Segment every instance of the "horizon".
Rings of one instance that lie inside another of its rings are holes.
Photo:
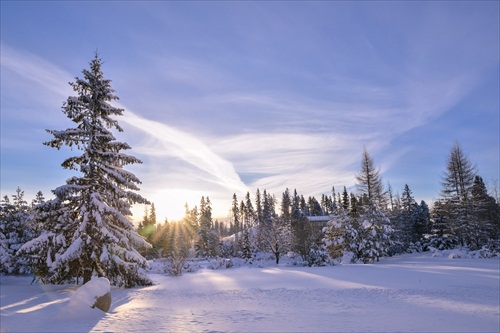
[[[438,198],[449,152],[454,142],[458,141],[490,189],[499,182],[500,128],[499,2],[454,2],[245,2],[241,3],[157,2],[1,2],[1,195],[11,196],[19,186],[29,201],[40,189],[48,199],[52,189],[64,184],[66,179],[78,173],[62,169],[63,159],[80,153],[66,148],[58,150],[41,145],[51,138],[44,129],[64,130],[72,125],[61,111],[62,102],[74,94],[69,84],[87,67],[96,49],[104,62],[103,71],[120,100],[111,104],[125,109],[123,117],[116,118],[125,132],[114,133],[118,141],[125,141],[133,148],[126,152],[141,159],[144,163],[125,167],[142,181],[139,193],[155,204],[158,222],[177,220],[184,216],[184,204],[197,207],[202,196],[211,198],[214,218],[226,218],[234,192],[240,202],[249,191],[253,200],[257,188],[276,195],[278,200],[285,189],[318,198],[334,189],[353,191],[364,146],[380,170],[384,185],[391,184],[393,193],[401,193],[407,183],[417,201],[425,200],[429,205]],[[134,222],[142,218],[144,205],[134,205]]]

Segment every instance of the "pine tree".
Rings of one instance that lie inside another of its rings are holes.
[[[469,245],[470,241],[469,236],[474,228],[471,224],[472,210],[471,191],[476,173],[476,169],[464,152],[458,142],[455,142],[448,157],[446,172],[442,179],[442,191],[443,199],[447,201],[447,207],[450,209],[448,213],[450,225],[453,234],[457,236],[461,245]]]
[[[387,188],[387,192],[389,200],[389,206],[391,211],[392,211],[394,210],[394,206],[393,193],[391,184],[388,181]]]
[[[314,196],[309,196],[307,204],[308,205],[308,209],[310,216],[320,216],[324,215],[324,212],[320,204]]]
[[[249,191],[248,193],[247,191],[245,198],[245,203],[244,208],[245,206],[244,215],[244,228],[247,229],[253,227],[253,226],[255,222],[255,213],[252,202]]]
[[[433,206],[430,223],[430,233],[427,235],[426,248],[434,248],[440,250],[451,249],[457,246],[459,242],[458,238],[454,232],[452,227],[453,225],[450,221],[450,217],[451,205],[449,201],[441,199],[435,201]]]
[[[342,197],[342,206],[343,210],[347,212],[349,209],[349,196],[345,186],[344,187]]]
[[[143,218],[138,227],[138,234],[145,238],[148,243],[153,245],[153,247],[146,246],[141,249],[141,254],[148,259],[152,259],[158,256],[158,248],[154,239],[156,231],[156,212],[154,203],[151,203],[150,209],[146,204]]]
[[[412,222],[412,237],[410,240],[412,243],[413,248],[410,250],[415,251],[423,251],[422,244],[425,237],[430,231],[430,213],[429,208],[426,202],[422,200],[420,204],[415,203],[413,204],[410,219]]]
[[[212,212],[211,203],[209,197],[206,198],[202,197],[200,203],[200,213],[199,220],[198,239],[195,248],[198,257],[207,258],[212,258],[217,256],[218,252],[219,243],[219,239],[217,235],[213,229]]]
[[[350,195],[350,208],[349,215],[355,217],[359,215],[359,206],[358,201],[356,197],[352,192]]]
[[[360,237],[359,238],[360,224],[359,217],[350,215],[345,210],[339,210],[328,223],[325,229],[324,238],[323,242],[331,258],[342,263],[345,259],[349,262],[356,262],[361,256],[361,252],[359,251]]]
[[[169,250],[166,255],[168,262],[167,270],[172,276],[177,276],[181,275],[186,262],[189,257],[189,241],[190,237],[189,232],[184,223],[182,221],[178,222],[169,223],[168,232],[167,236],[169,245]]]
[[[401,208],[397,217],[397,228],[398,240],[401,241],[404,250],[408,249],[410,245],[415,239],[415,226],[416,222],[413,218],[414,207],[416,203],[409,187],[406,183],[401,196]]]
[[[45,198],[41,190],[36,193],[35,199],[32,200],[32,202],[31,207],[34,208],[38,205],[43,203],[45,202]]]
[[[451,149],[448,159],[446,171],[442,181],[442,187],[443,185],[442,193],[444,198],[457,200],[461,202],[468,200],[476,173],[476,169],[475,167],[466,155],[458,142],[455,142]]]
[[[286,190],[282,193],[281,208],[281,214],[282,218],[286,221],[290,221],[291,219],[291,209],[292,205],[289,190],[287,187]]]
[[[261,196],[259,188],[257,188],[256,192],[255,205],[256,209],[255,210],[256,218],[256,222],[257,226],[261,224],[263,219],[262,202]]]
[[[238,257],[238,253],[240,249],[239,245],[240,241],[239,242],[240,222],[241,215],[240,212],[240,208],[238,204],[238,200],[236,195],[234,192],[231,210],[232,223],[233,227],[231,233],[235,235],[235,237],[233,247],[233,255]]]
[[[379,261],[379,258],[388,254],[389,250],[393,245],[393,229],[390,221],[385,215],[382,210],[377,207],[371,207],[367,210],[366,210],[360,218],[361,222],[358,231],[359,238],[357,241],[357,257],[365,263]]]
[[[44,228],[40,236],[22,247],[22,251],[31,255],[43,282],[60,283],[82,277],[85,284],[94,274],[107,277],[113,285],[129,287],[152,284],[148,277],[140,273],[139,269],[147,266],[146,260],[135,250],[148,244],[138,235],[133,224],[128,218],[131,214],[130,208],[132,203],[147,203],[146,199],[133,191],[139,191],[140,180],[132,173],[123,169],[125,165],[143,163],[137,158],[122,152],[131,148],[127,143],[117,141],[110,130],[124,131],[113,117],[122,115],[124,110],[113,106],[109,103],[118,99],[110,85],[110,80],[104,78],[101,68],[102,62],[97,53],[90,63],[90,69],[83,69],[83,77],[70,84],[77,96],[70,96],[64,104],[62,111],[77,127],[64,130],[46,130],[55,137],[44,145],[58,149],[65,146],[83,151],[82,155],[67,158],[62,164],[62,168],[79,171],[82,175],[69,178],[65,184],[52,191],[56,198],[45,203],[39,209]]]
[[[358,182],[356,185],[361,195],[366,197],[363,203],[371,205],[376,205],[381,208],[385,208],[386,201],[385,196],[383,189],[382,180],[380,175],[380,171],[375,169],[373,160],[370,156],[365,148],[363,152],[361,164],[361,168],[360,172],[356,175],[356,179]]]
[[[470,233],[468,237],[470,249],[478,249],[490,243],[498,243],[500,235],[500,207],[496,202],[494,198],[489,195],[485,184],[481,176],[476,175],[471,190],[471,194],[472,208],[470,226]]]
[[[274,206],[274,200],[264,189],[263,196],[263,223],[258,228],[258,236],[259,248],[264,251],[270,251],[275,257],[276,264],[278,264],[281,257],[289,248],[291,234],[290,229],[290,223],[286,221],[281,217],[276,216]]]
[[[12,195],[13,200],[12,204],[7,196],[4,196],[0,206],[0,274],[26,274],[32,272],[25,257],[18,256],[18,251],[24,243],[34,238],[36,232],[30,222],[30,208],[24,198],[24,192],[18,187],[15,195]]]
[[[252,248],[250,238],[250,234],[249,229],[245,229],[243,232],[242,237],[242,244],[241,251],[242,253],[241,258],[247,260],[245,261],[249,262],[253,255],[252,252]]]

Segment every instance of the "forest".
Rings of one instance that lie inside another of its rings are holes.
[[[61,167],[81,172],[52,191],[55,198],[46,200],[40,191],[29,204],[20,188],[12,195],[3,197],[0,209],[0,274],[32,274],[37,281],[54,284],[87,282],[94,276],[106,276],[114,286],[130,287],[152,283],[144,271],[148,266],[148,260],[161,259],[168,261],[171,275],[180,275],[190,258],[240,258],[250,265],[263,257],[271,257],[277,264],[283,256],[296,256],[298,265],[321,266],[345,262],[358,263],[372,263],[384,256],[459,247],[482,251],[484,257],[496,256],[500,251],[500,209],[498,193],[489,193],[485,182],[458,142],[453,143],[444,168],[440,198],[431,204],[415,199],[409,185],[405,185],[400,195],[385,185],[373,158],[365,148],[361,155],[360,167],[356,174],[356,191],[348,192],[345,186],[333,187],[328,195],[306,197],[286,187],[280,195],[257,189],[253,197],[249,192],[240,201],[235,193],[228,201],[231,214],[226,220],[213,219],[209,195],[202,197],[198,206],[185,208],[185,217],[178,221],[157,221],[155,204],[138,194],[140,179],[124,168],[128,165],[142,162],[137,158],[122,152],[132,148],[126,143],[117,141],[111,130],[123,131],[115,117],[123,114],[124,110],[110,104],[118,99],[101,69],[102,62],[97,53],[81,77],[71,84],[76,96],[69,96],[61,110],[75,124],[74,128],[46,131],[54,137],[43,145],[59,149],[63,146],[72,147],[83,154],[65,159]],[[145,205],[144,215],[137,228],[132,221],[130,210],[133,204]]]

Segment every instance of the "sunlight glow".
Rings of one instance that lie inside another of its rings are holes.
[[[155,207],[157,219],[157,223],[164,223],[165,218],[169,221],[180,221],[185,215],[185,204],[187,203],[190,209],[194,208],[194,206],[199,206],[199,203],[202,196],[207,195],[200,191],[181,189],[161,189],[153,192],[146,198],[151,202],[155,204]],[[137,222],[142,220],[144,213],[144,205],[135,205],[132,210],[133,216],[133,220]]]

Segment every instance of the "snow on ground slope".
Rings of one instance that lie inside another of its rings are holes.
[[[5,332],[37,331],[94,332],[214,332],[221,331],[268,332],[272,331],[287,332],[383,331],[424,332],[500,332],[499,259],[462,259],[434,258],[428,253],[383,259],[374,265],[343,265],[316,268],[276,266],[261,268],[244,267],[218,270],[203,269],[195,273],[188,273],[180,277],[171,277],[158,274],[150,274],[156,285],[143,288],[112,290],[113,303],[108,314],[95,309],[83,309],[78,316],[68,316],[65,312],[69,296],[76,286],[52,286],[30,285],[26,278],[2,278],[0,303],[1,309],[1,330]]]

